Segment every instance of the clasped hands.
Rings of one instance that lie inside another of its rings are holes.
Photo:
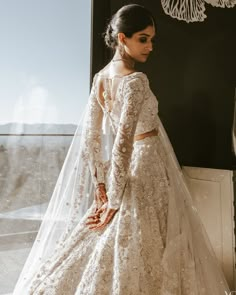
[[[88,225],[93,225],[88,228],[90,229],[103,229],[112,219],[115,214],[118,210],[114,209],[108,208],[108,197],[107,199],[105,184],[103,183],[99,183],[95,191],[95,197],[96,207],[94,212],[92,215],[88,216],[88,220],[90,220],[85,224]]]

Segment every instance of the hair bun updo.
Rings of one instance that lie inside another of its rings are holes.
[[[109,48],[114,49],[115,49],[118,44],[117,45],[117,41],[116,38],[114,38],[112,25],[111,22],[107,25],[106,33],[105,31],[104,37],[105,43]]]
[[[103,34],[105,43],[108,47],[114,50],[118,45],[118,33],[124,33],[126,37],[131,38],[133,34],[139,31],[143,30],[149,26],[156,26],[154,19],[151,13],[144,7],[140,5],[136,4],[130,4],[122,7],[113,15],[110,21],[107,26],[105,33]]]

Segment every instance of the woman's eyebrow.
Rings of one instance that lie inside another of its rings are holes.
[[[142,36],[140,35],[145,36],[149,37],[151,35],[144,33],[141,33],[138,35]]]
[[[142,36],[151,37],[151,35],[146,33],[140,33],[139,36]],[[153,37],[151,38],[153,38],[157,35],[153,35]]]

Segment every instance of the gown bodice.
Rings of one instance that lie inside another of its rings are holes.
[[[103,127],[107,124],[106,120],[111,120],[108,124],[112,124],[113,133],[116,134],[118,130],[119,123],[121,118],[123,104],[125,103],[124,98],[125,91],[123,87],[126,82],[135,78],[136,77],[140,77],[143,79],[144,95],[144,100],[141,108],[139,114],[137,124],[134,135],[145,133],[158,128],[157,114],[158,112],[158,102],[155,95],[154,95],[149,86],[149,82],[145,74],[141,72],[134,72],[134,73],[121,77],[114,77],[120,79],[115,87],[116,89],[112,91],[110,87],[111,87],[110,79],[105,78],[105,88],[103,94],[104,99],[104,103],[100,102],[102,108],[104,113],[103,122]],[[111,92],[115,93],[115,97],[111,97]],[[105,126],[103,130],[105,133]],[[132,89],[135,91],[135,87]]]
[[[141,72],[135,72],[125,76],[116,76],[112,78],[104,77],[101,73],[97,73],[94,78],[89,100],[89,108],[85,143],[93,182],[95,187],[100,183],[106,183],[109,208],[118,209],[121,203],[123,191],[126,185],[130,162],[134,145],[134,135],[141,134],[158,128],[158,120],[157,116],[158,108],[158,104],[156,99],[149,86],[149,82],[147,76]],[[107,150],[111,150],[111,156],[107,165],[104,161],[103,155]],[[108,149],[108,142],[113,142],[110,144]],[[109,173],[108,171],[105,167],[109,167]]]

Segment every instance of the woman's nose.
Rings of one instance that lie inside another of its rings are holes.
[[[153,50],[153,46],[152,42],[149,44],[148,45],[146,48],[148,51],[152,51]]]

